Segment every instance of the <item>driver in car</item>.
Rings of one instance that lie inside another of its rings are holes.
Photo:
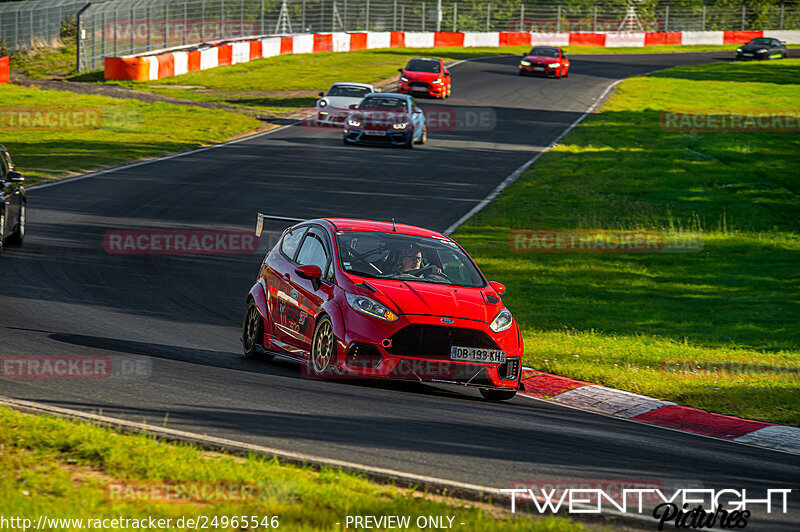
[[[415,247],[405,249],[400,253],[398,269],[396,269],[397,273],[405,273],[413,275],[419,275],[421,269],[423,257],[420,249]],[[428,266],[425,270],[435,274],[441,274],[441,269],[436,266]]]

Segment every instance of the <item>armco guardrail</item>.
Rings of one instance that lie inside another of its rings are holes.
[[[4,84],[9,82],[9,56],[0,57],[0,84]]]
[[[712,31],[704,32],[577,33],[481,32],[369,32],[306,34],[290,36],[260,36],[162,51],[144,55],[105,58],[105,79],[150,81],[194,71],[246,62],[262,58],[292,53],[344,52],[365,49],[404,47],[411,48],[525,46],[540,44],[560,46],[599,46],[606,47],[701,44],[715,45],[744,43],[753,38],[766,35],[793,44],[800,44],[800,31]]]

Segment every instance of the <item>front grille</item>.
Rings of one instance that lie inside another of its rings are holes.
[[[473,329],[427,325],[409,325],[394,334],[391,338],[391,345],[388,349],[392,354],[407,356],[443,358],[450,360],[451,347],[455,346],[491,349],[500,349],[497,345],[485,332]]]

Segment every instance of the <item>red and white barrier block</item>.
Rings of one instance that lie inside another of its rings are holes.
[[[523,46],[543,44],[561,46],[636,47],[666,45],[709,45],[738,44],[764,35],[764,31],[707,31],[709,32],[605,33],[456,32],[372,32],[307,34],[286,36],[255,36],[234,41],[220,42],[135,56],[109,57],[105,58],[105,79],[150,81],[194,71],[251,61],[257,59],[285,54],[353,51],[357,50],[400,47],[415,48]],[[800,31],[773,31],[766,34],[793,44],[800,44]]]
[[[0,84],[9,83],[9,56],[0,57]]]

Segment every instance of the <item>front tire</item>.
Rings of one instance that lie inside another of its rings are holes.
[[[333,333],[333,328],[331,320],[328,316],[324,315],[320,317],[315,329],[311,347],[311,353],[309,363],[313,375],[317,377],[325,377],[331,374],[332,370],[335,365],[336,351],[336,339]]]
[[[275,355],[267,355],[259,352],[258,347],[263,342],[264,332],[263,320],[253,299],[251,299],[248,305],[243,324],[242,333],[242,338],[243,350],[245,357],[250,359],[262,357],[267,360],[272,360]]]
[[[480,388],[479,390],[484,399],[489,401],[496,402],[508,400],[512,399],[516,394],[516,390],[500,390],[494,389]]]
[[[25,233],[26,211],[26,206],[24,202],[23,202],[20,207],[17,229],[15,231],[9,238],[8,243],[15,245],[21,245],[23,242]]]

